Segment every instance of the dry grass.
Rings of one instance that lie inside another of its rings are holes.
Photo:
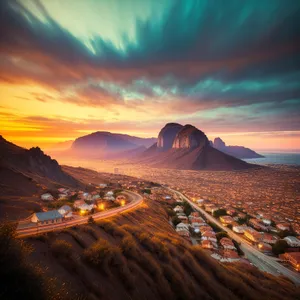
[[[67,257],[71,254],[72,250],[72,245],[69,243],[63,240],[55,240],[51,245],[51,252],[52,252],[54,256],[59,257],[59,256],[63,257]]]
[[[240,299],[248,300],[261,299],[278,300],[299,298],[299,291],[288,281],[280,277],[275,279],[274,278],[246,265],[222,265],[206,254],[200,246],[192,246],[185,240],[177,235],[168,222],[163,209],[156,203],[147,200],[147,208],[143,207],[137,211],[126,213],[108,221],[103,221],[91,226],[79,226],[77,230],[70,229],[66,230],[81,247],[83,251],[74,246],[72,255],[65,255],[69,258],[64,263],[64,268],[68,270],[73,279],[77,276],[76,282],[84,286],[87,293],[92,293],[91,299],[111,299],[152,300],[154,295],[156,300],[165,299],[176,299],[180,300],[207,299],[233,300]],[[101,290],[97,285],[101,281]],[[91,235],[96,242],[91,242]],[[61,264],[61,258],[57,257]],[[74,257],[79,258],[75,262]]]

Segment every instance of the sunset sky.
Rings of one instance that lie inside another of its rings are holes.
[[[206,133],[210,139],[221,136],[227,144],[248,146],[256,150],[270,149],[287,150],[300,150],[300,1],[272,0],[190,0],[43,0],[5,1],[1,0],[0,8],[0,134],[10,141],[26,147],[37,146],[44,148],[96,131],[107,131],[125,133],[143,137],[155,137],[166,122],[192,123]]]

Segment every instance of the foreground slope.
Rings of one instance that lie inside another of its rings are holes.
[[[150,200],[146,200],[144,204],[139,210],[121,215],[106,222],[77,227],[60,232],[29,239],[25,242],[34,248],[27,261],[33,266],[38,262],[42,270],[47,270],[45,275],[51,278],[55,278],[59,284],[51,294],[55,293],[57,299],[158,299],[220,299],[224,300],[247,299],[297,299],[299,292],[292,283],[281,277],[275,277],[260,272],[253,267],[242,263],[238,264],[222,265],[212,259],[198,246],[192,246],[177,234],[168,222],[168,217],[162,203]],[[10,278],[5,277],[1,284],[8,284],[4,282]],[[61,292],[61,285],[67,292]]]
[[[34,211],[40,211],[41,207],[39,196],[43,191],[50,189],[57,189],[57,187],[77,187],[82,186],[81,182],[65,172],[61,168],[57,161],[46,155],[38,148],[32,148],[28,150],[17,146],[7,141],[0,135],[0,219],[7,219],[11,220],[28,217]]]

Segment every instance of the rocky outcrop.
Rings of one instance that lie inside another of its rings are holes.
[[[220,138],[219,137],[214,139],[213,147],[227,154],[237,158],[243,159],[262,158],[263,156],[248,148],[241,146],[226,146],[225,142]]]
[[[188,124],[183,127],[182,128],[177,134],[174,140],[172,148],[179,149],[183,148],[187,148],[191,149],[199,147],[202,148],[208,145],[209,145],[209,141],[205,134],[194,126]]]
[[[204,132],[189,124],[184,126],[174,123],[169,123],[160,132],[158,139],[158,143],[152,146],[145,151],[138,157],[134,160],[139,163],[150,165],[155,167],[194,170],[239,170],[251,168],[256,166],[226,154],[212,147],[210,142]]]
[[[168,123],[163,127],[159,133],[158,138],[157,144],[157,148],[158,148],[164,151],[165,150],[171,149],[173,145],[175,137],[176,137],[177,133],[181,130],[183,126],[177,123]]]
[[[36,180],[39,183],[45,185],[55,182],[59,184],[64,185],[75,187],[80,185],[80,183],[68,174],[63,171],[57,161],[53,159],[49,156],[45,154],[39,147],[32,148],[28,150],[17,146],[7,141],[3,138],[0,138],[0,166],[4,168],[8,173],[13,174],[20,174]]]
[[[221,138],[218,137],[214,139],[213,146],[217,149],[223,151],[221,150],[226,148],[226,144],[225,143]]]

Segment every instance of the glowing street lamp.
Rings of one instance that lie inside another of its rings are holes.
[[[125,200],[121,200],[121,206],[124,206],[125,204]]]
[[[105,208],[104,203],[102,203],[98,205],[98,207],[100,210],[104,210]]]

